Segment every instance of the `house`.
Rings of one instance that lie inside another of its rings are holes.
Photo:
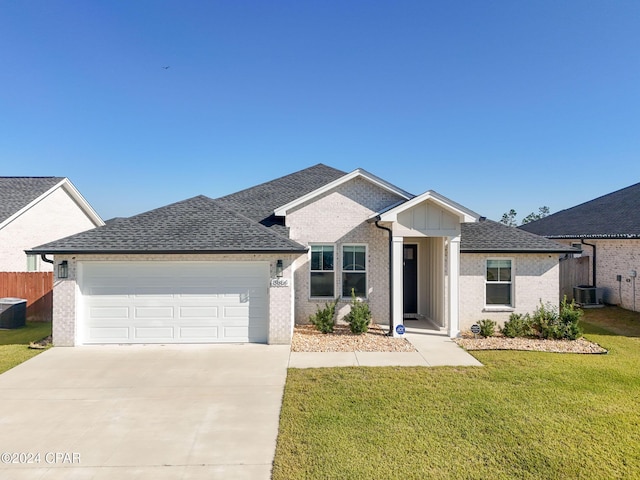
[[[103,225],[102,220],[67,178],[59,177],[0,177],[0,271],[10,272],[41,271],[52,271],[52,264],[42,261],[40,255],[32,254],[26,255],[24,251],[36,245],[51,241]]]
[[[390,325],[394,336],[402,336],[404,322],[414,318],[427,319],[434,327],[453,337],[481,318],[493,318],[502,322],[510,313],[533,311],[541,300],[557,302],[559,254],[577,250],[547,239],[493,222],[431,190],[416,196],[360,168],[348,173],[321,164],[218,199],[198,196],[33,248],[29,253],[54,255],[56,264],[63,266],[54,290],[54,344],[133,343],[256,342],[287,345],[291,341],[294,323],[306,323],[318,307],[339,297],[339,316],[347,314],[352,291],[369,304],[376,322]]]
[[[640,183],[630,186],[556,213],[534,222],[523,225],[520,229],[582,249],[583,255],[588,256],[590,265],[589,272],[590,285],[601,288],[604,302],[610,304],[616,304],[624,308],[636,311],[640,310],[640,292],[636,285],[636,277],[640,269]]]

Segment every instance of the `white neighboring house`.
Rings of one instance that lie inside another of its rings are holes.
[[[35,245],[46,243],[103,225],[105,223],[68,179],[64,177],[0,177],[0,271],[6,272],[53,271],[53,264],[42,261],[41,255],[33,254],[28,255],[24,252]]]

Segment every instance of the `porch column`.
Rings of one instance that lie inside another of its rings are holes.
[[[459,285],[460,263],[460,236],[449,238],[448,272],[449,282],[449,328],[448,333],[450,338],[458,337],[459,331]]]
[[[393,333],[393,337],[402,337],[397,331],[397,327],[403,324],[403,252],[404,238],[394,236],[392,240],[393,260],[393,316],[393,322],[394,326]]]

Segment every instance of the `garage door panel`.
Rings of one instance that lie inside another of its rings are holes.
[[[82,293],[84,343],[137,343],[266,342],[268,331],[268,264],[264,262],[211,262],[189,263],[167,262],[123,262],[116,265],[105,262],[81,262],[80,289]]]

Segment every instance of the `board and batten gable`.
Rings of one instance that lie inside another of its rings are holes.
[[[401,197],[365,179],[357,177],[336,187],[309,201],[296,207],[286,214],[286,225],[290,228],[290,239],[307,246],[314,244],[334,244],[334,281],[335,295],[341,297],[342,289],[341,268],[342,267],[342,245],[367,245],[367,298],[375,321],[387,322],[389,309],[389,290],[388,233],[367,222],[371,215],[403,200]],[[333,299],[327,298],[310,298],[310,254],[297,258],[295,265],[295,323],[308,323],[309,316],[316,313],[317,309]],[[338,317],[343,317],[349,310],[349,298],[341,299],[338,308]]]
[[[94,228],[98,225],[92,220],[64,188],[57,188],[0,229],[0,271],[14,271],[18,272],[27,271],[27,256],[24,252],[38,245]],[[38,271],[52,271],[53,268],[51,264],[43,262],[38,258]]]
[[[460,234],[460,219],[454,215],[430,200],[426,200],[410,209],[399,213],[397,219],[397,223],[394,227],[394,234],[410,237],[416,234],[430,236],[456,236]]]
[[[460,300],[460,330],[469,330],[472,324],[484,319],[492,319],[502,326],[512,313],[532,314],[541,302],[545,303],[549,302],[557,307],[558,303],[559,281],[559,264],[558,254],[553,253],[525,254],[515,254],[505,253],[495,254],[473,253],[461,253],[461,259],[459,284],[461,293]],[[486,287],[486,265],[488,259],[510,259],[512,263],[512,296],[513,304],[512,308],[496,307],[487,307],[485,291]]]

